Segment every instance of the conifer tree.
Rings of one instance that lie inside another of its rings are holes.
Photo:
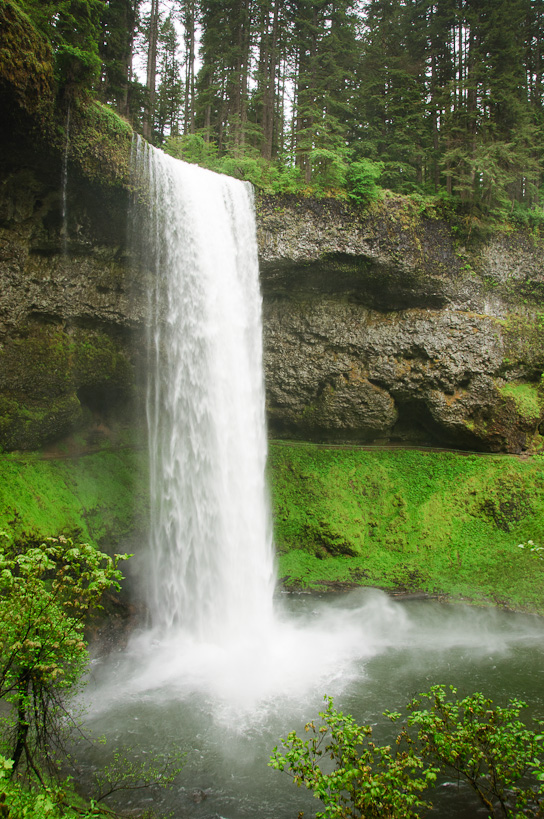
[[[100,54],[102,61],[100,96],[104,101],[114,104],[118,111],[125,116],[130,117],[130,87],[132,79],[132,66],[134,43],[140,0],[108,0],[104,5],[102,16],[102,38],[100,48]]]

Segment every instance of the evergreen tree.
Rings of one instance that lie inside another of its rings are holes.
[[[157,69],[157,46],[160,26],[159,5],[159,0],[151,0],[150,11],[145,24],[145,32],[147,47],[147,57],[146,80],[147,98],[144,111],[143,122],[143,136],[149,141],[153,141],[154,137],[153,131],[155,108]]]
[[[355,147],[356,154],[383,162],[382,182],[387,187],[406,192],[414,189],[423,176],[424,152],[429,150],[429,132],[431,125],[427,110],[428,83],[426,65],[427,35],[421,31],[428,21],[425,15],[419,16],[420,3],[400,0],[371,0],[367,7],[366,25],[362,45],[362,55],[358,77],[357,112],[360,125],[355,135],[358,143]]]
[[[179,48],[177,36],[171,14],[161,25],[158,37],[158,68],[159,84],[154,115],[154,129],[157,141],[161,144],[167,135],[178,135],[181,123],[183,100],[183,85],[181,71],[181,65],[178,54]]]
[[[108,0],[104,5],[102,17],[102,39],[100,53],[102,64],[100,95],[103,100],[114,105],[121,114],[130,117],[130,89],[132,78],[132,66],[134,42],[139,10],[140,0]]]
[[[257,37],[259,48],[258,66],[255,77],[257,88],[252,100],[253,116],[256,125],[261,156],[269,161],[282,150],[281,138],[283,133],[283,116],[281,104],[281,78],[279,73],[281,62],[285,57],[285,39],[281,33],[286,30],[285,0],[260,0],[257,13],[258,19]]]
[[[185,99],[184,110],[184,133],[193,134],[195,130],[195,111],[196,99],[195,76],[197,23],[199,12],[199,6],[196,0],[181,0],[181,19],[183,24],[185,51],[185,84],[184,95]]]
[[[292,42],[295,94],[295,107],[293,127],[293,146],[296,163],[308,184],[312,178],[312,166],[315,162],[322,163],[328,152],[330,161],[334,159],[330,154],[345,153],[348,124],[352,116],[351,100],[355,67],[358,55],[356,35],[357,23],[351,0],[322,0],[317,4],[304,0],[294,0],[290,7],[292,23]]]
[[[22,0],[21,4],[37,26],[52,44],[55,57],[56,76],[62,94],[68,98],[88,92],[92,89],[100,74],[101,62],[99,54],[99,44],[101,40],[100,22],[104,9],[104,0]]]

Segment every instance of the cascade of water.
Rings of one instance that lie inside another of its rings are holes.
[[[265,478],[266,441],[262,368],[261,311],[252,186],[174,159],[140,142],[135,150],[137,170],[144,174],[149,197],[146,219],[136,227],[145,264],[154,276],[150,307],[151,317],[147,406],[149,437],[151,508],[151,554],[149,602],[153,624],[169,634],[178,628],[202,641],[219,642],[266,630],[272,614],[273,561]]]
[[[70,123],[70,104],[68,106],[65,129],[65,143],[62,166],[61,179],[61,209],[62,223],[61,227],[62,247],[62,255],[67,256],[68,226],[67,203],[68,167],[69,139]]]

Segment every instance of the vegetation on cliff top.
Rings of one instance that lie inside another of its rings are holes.
[[[536,612],[544,613],[544,561],[537,549],[544,544],[544,458],[538,456],[525,460],[509,456],[462,455],[448,452],[378,451],[321,448],[315,445],[270,444],[269,467],[280,580],[289,588],[309,589],[340,588],[355,585],[376,585],[386,589],[444,595]]]
[[[150,141],[183,158],[250,181],[265,191],[339,197],[367,206],[384,190],[415,197],[429,213],[437,211],[478,222],[483,217],[514,218],[527,225],[539,225],[544,217],[539,202],[542,167],[541,123],[543,111],[542,70],[537,47],[542,35],[542,17],[528,0],[510,0],[507,12],[491,13],[454,0],[421,14],[417,4],[370,2],[361,6],[349,0],[312,8],[300,2],[286,4],[272,0],[225,8],[214,0],[152,1],[149,7],[137,0],[0,0],[0,80],[26,112],[54,122],[48,138],[61,144],[67,108],[73,108],[74,159],[81,162],[82,148],[90,152],[91,175],[127,182],[125,167],[131,127],[112,114],[114,110]],[[133,70],[135,54],[147,63],[145,87]],[[91,156],[96,149],[109,167],[103,174]],[[111,108],[109,116],[92,99]]]

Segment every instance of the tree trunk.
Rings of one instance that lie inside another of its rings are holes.
[[[184,133],[195,133],[195,4],[194,0],[186,0],[183,20],[185,32],[186,55],[185,88],[184,127]]]
[[[13,763],[12,772],[15,772],[19,764],[26,742],[29,729],[29,723],[27,717],[27,705],[30,681],[30,674],[27,668],[22,672],[19,678],[17,688],[17,716],[15,734],[15,745],[12,757]]]
[[[143,127],[143,137],[149,141],[152,141],[153,133],[155,102],[156,92],[156,75],[157,53],[158,27],[159,18],[158,9],[158,0],[151,0],[151,6],[149,28],[148,53],[147,62],[147,79],[146,84],[148,97],[144,116]]]

